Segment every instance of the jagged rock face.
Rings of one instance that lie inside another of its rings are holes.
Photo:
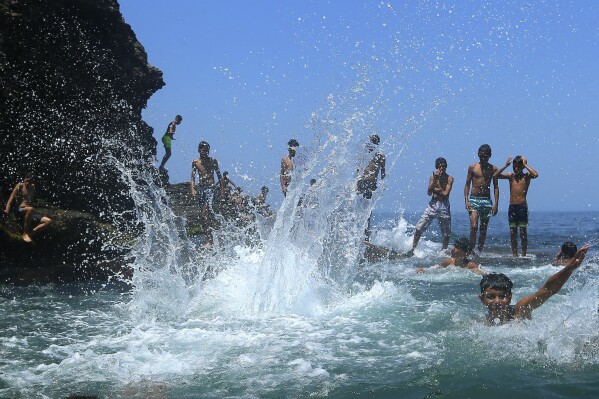
[[[127,166],[147,167],[156,147],[151,128],[141,120],[141,112],[150,96],[164,85],[161,71],[147,64],[147,55],[128,24],[124,23],[117,0],[0,0],[0,183],[4,194],[18,182],[22,169],[30,170],[38,179],[39,195],[62,207],[88,211],[98,215],[131,210],[133,206],[114,159]]]

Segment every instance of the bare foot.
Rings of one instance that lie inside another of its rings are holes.
[[[28,243],[31,243],[32,241],[31,237],[26,233],[24,234],[23,234],[22,238],[24,239],[22,240]]]

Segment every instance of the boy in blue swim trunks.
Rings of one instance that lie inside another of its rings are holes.
[[[526,158],[518,155],[513,160],[513,173],[502,174],[503,172],[512,162],[512,157],[508,158],[505,165],[494,174],[496,178],[509,180],[510,186],[510,203],[508,213],[508,217],[510,232],[511,247],[513,256],[518,258],[518,247],[517,230],[520,229],[520,235],[522,247],[522,256],[526,256],[527,252],[527,235],[528,215],[527,194],[531,179],[537,178],[538,174],[527,162]],[[529,173],[524,173],[525,168]]]
[[[499,193],[499,189],[497,177],[495,177],[496,167],[488,162],[492,154],[491,147],[487,144],[480,146],[478,152],[479,162],[469,166],[464,191],[465,206],[470,215],[470,235],[469,239],[471,248],[474,248],[476,243],[476,236],[479,226],[480,219],[480,230],[478,242],[478,248],[479,252],[483,251],[489,220],[491,215],[496,215],[498,210]],[[494,205],[491,199],[490,192],[491,183],[493,183],[494,189]]]

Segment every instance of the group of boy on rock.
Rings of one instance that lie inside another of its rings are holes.
[[[458,238],[451,250],[451,257],[442,261],[437,267],[455,266],[468,269],[475,273],[483,275],[480,285],[480,300],[488,309],[487,319],[490,324],[501,324],[510,320],[530,318],[532,311],[540,306],[561,289],[572,274],[581,264],[589,248],[588,244],[579,249],[571,242],[564,243],[554,262],[555,265],[563,265],[562,269],[555,274],[536,292],[519,300],[515,305],[511,305],[512,281],[503,273],[485,273],[479,267],[478,263],[468,257],[473,256],[478,232],[478,251],[483,252],[490,217],[498,213],[499,191],[498,179],[508,180],[510,185],[510,202],[508,213],[511,249],[514,257],[518,257],[518,228],[521,241],[522,257],[527,255],[527,240],[528,208],[526,198],[531,180],[538,177],[537,171],[529,165],[527,159],[521,156],[509,157],[500,169],[488,162],[492,154],[490,145],[484,144],[478,150],[479,162],[469,165],[464,190],[464,203],[470,219],[470,238]],[[420,239],[435,218],[439,221],[442,238],[442,250],[448,249],[451,232],[451,212],[449,198],[455,179],[447,173],[447,160],[438,157],[435,162],[435,171],[430,175],[427,192],[432,197],[414,230],[412,248],[404,257],[412,257]],[[197,199],[202,215],[207,218],[212,212],[212,203],[217,184],[214,178],[215,173],[222,194],[231,182],[226,173],[222,176],[217,160],[209,156],[210,146],[206,141],[201,141],[198,146],[199,158],[192,161],[191,170],[191,195]],[[13,202],[19,197],[17,213],[23,220],[23,241],[32,242],[31,235],[52,223],[50,217],[34,213],[33,200],[35,192],[35,183],[30,173],[25,173],[21,181],[13,189],[4,209],[4,214],[9,214]],[[365,199],[370,200],[377,189],[378,175],[384,180],[386,162],[384,153],[377,149],[380,142],[379,135],[371,135],[367,146],[372,158],[360,174],[354,190]],[[294,159],[299,142],[292,138],[288,143],[287,155],[281,159],[280,182],[283,195],[287,195],[294,168]],[[182,117],[178,114],[169,125],[162,139],[166,152],[158,169],[162,171],[171,154],[172,143],[177,126],[182,122]],[[263,212],[268,207],[266,203],[267,187],[263,187],[255,201],[256,209]],[[370,234],[370,216],[365,240],[368,244]],[[513,173],[503,173],[510,164],[513,168]],[[493,185],[493,199],[491,199],[491,185]],[[421,267],[417,272],[425,272]],[[196,173],[199,179],[196,185]]]

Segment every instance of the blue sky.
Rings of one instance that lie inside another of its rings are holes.
[[[314,115],[322,119],[329,116],[339,121],[359,114],[359,121],[353,125],[356,142],[376,131],[389,158],[387,189],[376,208],[383,211],[423,210],[427,202],[426,187],[436,157],[445,156],[456,182],[451,197],[454,212],[463,209],[463,190],[468,164],[475,162],[478,146],[486,142],[493,147],[492,163],[502,166],[508,156],[524,154],[541,175],[531,186],[528,200],[531,210],[599,210],[598,162],[599,146],[599,1],[546,1],[542,2],[498,1],[472,2],[410,1],[198,1],[119,0],[121,11],[149,55],[149,62],[163,71],[166,85],[150,99],[143,119],[153,127],[158,141],[175,114],[183,115],[168,166],[172,182],[189,181],[191,160],[197,157],[197,142],[207,139],[222,168],[246,191],[255,195],[263,184],[271,188],[270,202],[276,206],[281,200],[277,173],[289,137],[307,144],[315,134]],[[509,196],[507,182],[501,182],[500,212],[506,212]],[[158,156],[164,155],[160,144]]]

